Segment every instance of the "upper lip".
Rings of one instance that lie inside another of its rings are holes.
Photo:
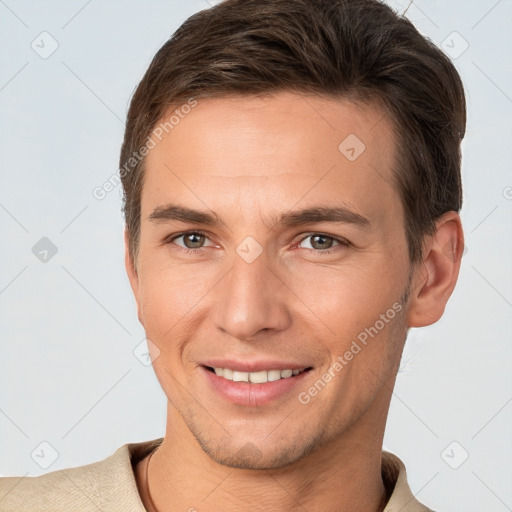
[[[215,368],[227,368],[235,371],[248,372],[256,372],[266,370],[281,370],[290,369],[292,370],[297,369],[301,370],[312,367],[311,365],[298,363],[275,360],[242,361],[238,360],[217,359],[211,359],[200,363],[204,366]]]

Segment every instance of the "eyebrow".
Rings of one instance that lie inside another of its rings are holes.
[[[352,224],[365,229],[371,228],[371,223],[367,218],[343,205],[333,207],[321,206],[316,206],[296,211],[282,213],[279,218],[278,224],[292,227],[306,224],[324,222],[341,223]],[[214,213],[192,209],[182,206],[174,204],[168,204],[156,207],[148,217],[148,221],[158,224],[173,221],[180,221],[186,223],[202,224],[214,227],[223,224],[219,216]]]
[[[370,221],[365,217],[358,213],[351,210],[345,206],[330,207],[326,206],[315,206],[306,209],[283,213],[279,218],[278,224],[286,226],[299,226],[303,224],[310,224],[316,222],[329,222],[351,224],[367,229],[371,227]],[[219,216],[213,213],[197,210],[174,204],[168,204],[156,207],[148,218],[149,221],[158,224],[173,221],[178,221],[195,224],[203,224],[209,226],[217,226],[223,223]]]

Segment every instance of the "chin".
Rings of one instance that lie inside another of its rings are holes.
[[[227,467],[240,469],[263,470],[282,468],[293,464],[318,448],[325,442],[323,433],[319,433],[316,437],[308,439],[295,439],[292,435],[288,435],[285,439],[253,441],[238,441],[233,438],[225,438],[221,442],[214,443],[211,439],[205,440],[195,436],[204,452],[215,462]]]

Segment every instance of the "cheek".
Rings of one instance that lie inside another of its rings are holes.
[[[391,308],[395,302],[399,301],[405,284],[400,283],[404,277],[399,269],[391,267],[383,261],[383,257],[372,261],[368,258],[356,263],[348,263],[344,266],[308,265],[307,274],[298,269],[294,269],[299,276],[294,282],[292,288],[300,298],[305,308],[309,310],[331,330],[331,335],[351,335],[375,323],[379,316]]]
[[[141,250],[139,254],[139,283],[138,298],[140,315],[146,336],[153,344],[152,365],[158,380],[168,396],[173,395],[173,390],[178,386],[176,379],[181,382],[179,359],[184,356],[187,347],[186,343],[194,334],[191,318],[197,315],[197,308],[201,303],[201,299],[205,294],[201,284],[203,280],[192,267],[186,268],[182,265],[170,264],[169,259],[165,257],[165,251],[150,249],[147,242],[141,244]]]
[[[187,327],[189,318],[196,317],[202,306],[207,302],[208,294],[215,282],[205,269],[195,265],[171,265],[159,258],[147,258],[141,267],[140,282],[140,308],[144,326],[148,337],[162,342],[176,337],[178,330],[180,336]]]
[[[173,328],[186,314],[189,308],[187,302],[188,293],[178,292],[181,288],[174,280],[172,281],[163,276],[159,279],[150,279],[144,283],[141,296],[141,309],[144,322],[144,326],[149,337],[150,334],[159,340],[163,341],[167,336],[172,335]]]
[[[180,380],[180,361],[184,357],[188,342],[194,335],[194,321],[196,313],[194,306],[201,297],[192,296],[183,288],[184,282],[178,282],[167,275],[156,274],[152,276],[146,274],[141,296],[142,312],[146,337],[154,344],[156,357],[152,356],[152,364],[158,380],[164,390],[169,393],[177,386],[176,379]]]

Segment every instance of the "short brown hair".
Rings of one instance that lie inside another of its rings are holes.
[[[170,108],[195,98],[273,93],[281,90],[318,94],[330,97],[377,102],[392,119],[397,139],[394,177],[403,205],[410,261],[421,261],[423,236],[434,232],[436,219],[449,210],[460,211],[462,200],[460,143],[465,133],[466,111],[463,84],[453,64],[431,41],[423,37],[408,20],[378,0],[226,0],[216,6],[199,12],[187,19],[156,54],[131,100],[120,158],[121,177],[124,191],[124,211],[132,261],[136,263],[139,245],[141,196],[144,174],[144,158],[136,158],[156,125]]]

